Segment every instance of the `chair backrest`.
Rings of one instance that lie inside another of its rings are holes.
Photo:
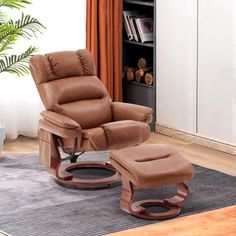
[[[108,122],[112,121],[111,106],[111,99],[106,89],[100,80],[95,75],[95,67],[92,55],[87,50],[70,51],[56,52],[43,55],[36,55],[31,57],[30,62],[30,70],[46,110],[54,111],[54,112],[68,116],[79,123],[83,129],[92,128]]]

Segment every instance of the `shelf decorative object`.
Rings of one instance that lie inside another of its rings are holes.
[[[147,67],[147,62],[145,58],[140,58],[138,61],[137,65],[134,69],[134,67],[124,66],[123,69],[123,79],[125,79],[128,81],[136,81],[140,83],[145,83],[150,86],[152,85],[153,79],[152,70],[153,72],[153,67]]]

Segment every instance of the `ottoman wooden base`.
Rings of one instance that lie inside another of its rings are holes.
[[[137,217],[147,219],[159,219],[161,220],[173,218],[179,214],[181,209],[180,208],[179,204],[187,200],[189,191],[187,185],[183,183],[180,183],[176,184],[177,190],[177,192],[175,196],[171,198],[162,200],[154,199],[143,200],[135,202],[133,202],[134,194],[135,196],[133,185],[129,180],[124,177],[122,177],[122,191],[121,195],[120,204],[121,209],[128,213],[129,213]],[[144,208],[148,206],[160,206],[167,209],[167,211],[166,212],[156,213],[148,212],[146,208]]]
[[[188,187],[184,182],[192,178],[194,173],[194,170],[190,162],[187,161],[181,154],[171,147],[167,145],[143,145],[145,146],[140,146],[128,148],[112,152],[111,155],[111,165],[121,174],[122,184],[122,190],[120,204],[121,209],[137,217],[147,219],[167,219],[175,217],[179,214],[181,209],[179,205],[188,199],[189,192]],[[134,198],[134,186],[143,189],[157,188],[161,186],[171,185],[175,184],[177,189],[176,194],[172,197],[164,200],[150,199],[133,202]],[[147,208],[151,206],[159,206],[167,210],[164,212],[154,213],[147,210]]]

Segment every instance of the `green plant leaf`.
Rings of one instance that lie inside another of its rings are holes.
[[[0,11],[0,73],[5,72],[14,73],[20,76],[24,75],[29,73],[28,64],[29,58],[35,51],[36,53],[37,48],[30,46],[26,51],[19,55],[14,55],[16,54],[11,55],[11,50],[14,50],[15,43],[22,37],[25,38],[30,39],[37,36],[37,33],[41,33],[41,30],[46,27],[42,24],[35,18],[29,15],[22,14],[20,19],[16,21],[8,18],[6,14],[2,11]],[[26,0],[0,0],[0,7],[5,7],[18,9],[18,10],[24,7],[28,4],[31,4],[31,2]]]
[[[3,42],[8,36],[13,35],[19,35],[20,37],[21,33],[21,28],[17,28],[13,22],[12,21],[12,20],[7,21],[9,22],[5,22],[1,24],[0,25],[0,43],[4,43]]]
[[[15,22],[14,22],[11,20],[8,21],[1,24],[0,25],[0,42],[1,42],[9,35],[15,34],[20,35],[29,39],[30,38],[37,35],[35,34],[38,32],[42,33],[41,32],[41,29],[46,27],[35,18],[31,17],[30,15],[26,15],[26,16],[22,13],[21,19],[20,19]]]
[[[29,69],[28,64],[30,56],[37,51],[37,48],[35,47],[30,46],[26,51],[19,55],[4,56],[4,59],[0,59],[0,73],[5,72],[13,73],[19,75],[17,76],[22,76],[27,74],[29,73]]]
[[[7,13],[5,13],[2,11],[0,11],[0,24],[1,24],[6,21],[8,20],[8,18],[6,14]]]
[[[3,57],[4,57],[5,53],[3,52],[10,49],[14,49],[12,47],[17,41],[19,37],[19,35],[15,34],[11,34],[9,35],[5,38],[5,39],[1,41],[0,46],[0,58]]]
[[[36,18],[34,18],[29,15],[25,15],[22,13],[21,19],[20,19],[14,23],[15,25],[15,29],[21,29],[21,34],[23,37],[30,38],[34,36],[36,36],[36,32],[40,32],[41,34],[41,29],[44,28],[45,28],[45,26],[39,22]]]
[[[31,4],[31,2],[26,0],[0,0],[0,7],[6,7],[11,8],[20,9],[25,7],[25,5],[30,4]]]

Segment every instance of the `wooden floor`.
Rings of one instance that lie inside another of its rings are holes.
[[[167,144],[175,146],[178,150],[182,152],[188,160],[195,164],[205,167],[213,169],[218,170],[225,173],[236,176],[236,156],[225,153],[208,148],[195,144],[191,144],[191,143],[155,133],[152,133],[151,138],[145,143],[158,143]],[[2,154],[21,153],[38,152],[38,139],[34,138],[27,138],[22,136],[15,140],[7,140],[4,145],[4,149]]]
[[[37,152],[39,147],[38,140],[37,138],[31,138],[20,136],[15,140],[5,140],[5,141],[3,149],[2,154],[15,154],[28,153]]]
[[[236,236],[236,206],[232,206],[228,207],[193,215],[171,219],[169,220],[147,225],[145,226],[127,230],[107,235],[108,236]]]

